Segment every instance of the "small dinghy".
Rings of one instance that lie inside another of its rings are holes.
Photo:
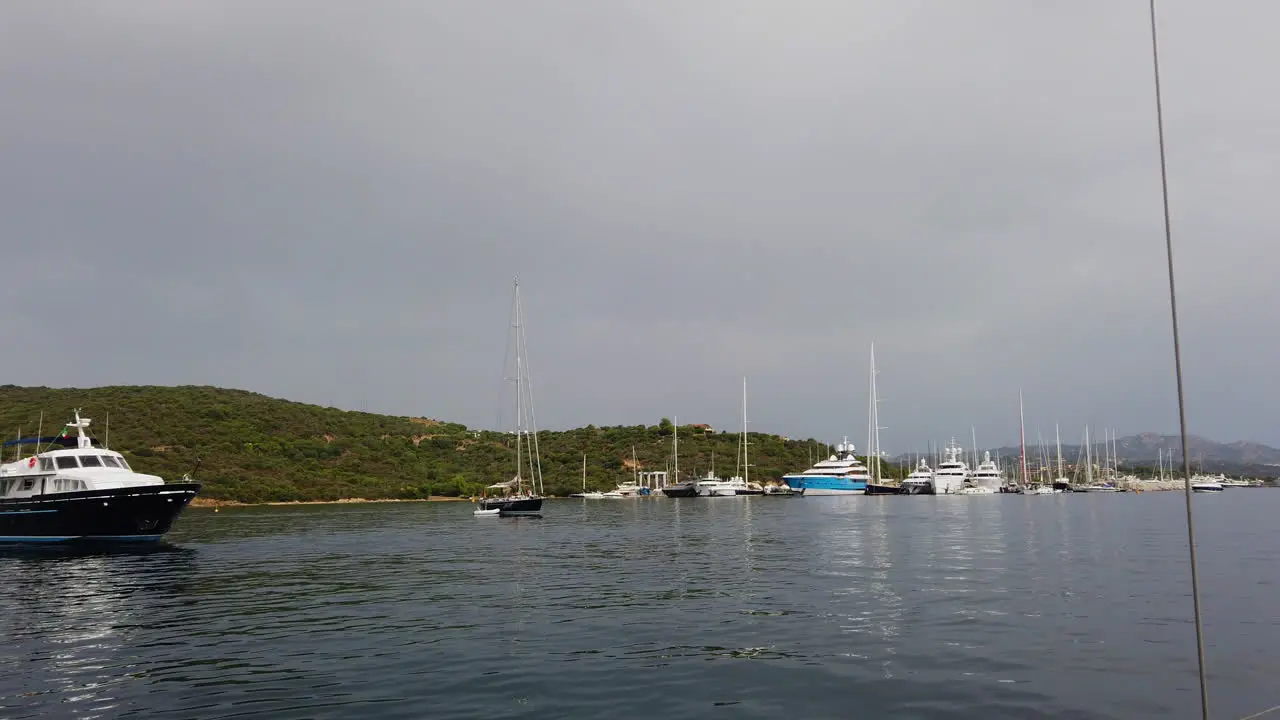
[[[494,508],[490,509],[482,508],[474,511],[474,515],[478,517],[498,516],[501,512],[501,508]]]

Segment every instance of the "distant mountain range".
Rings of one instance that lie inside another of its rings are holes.
[[[1255,477],[1280,477],[1280,450],[1260,443],[1243,441],[1221,443],[1192,435],[1188,439],[1193,472],[1222,473]],[[1118,438],[1115,443],[1121,467],[1155,467],[1161,452],[1172,453],[1176,466],[1182,463],[1180,436],[1144,433]],[[1063,462],[1073,464],[1084,455],[1081,446],[1062,444]],[[989,449],[992,454],[1005,458],[1018,457],[1021,451],[1016,445]],[[1038,453],[1038,447],[1029,442],[1027,450],[1029,459]],[[1046,449],[1052,459],[1056,452],[1050,437]],[[1102,451],[1102,444],[1100,440],[1094,447],[1095,459]]]

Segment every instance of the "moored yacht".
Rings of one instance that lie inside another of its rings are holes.
[[[533,514],[540,512],[543,502],[543,498],[527,486],[532,484],[524,480],[521,476],[517,475],[511,480],[486,486],[486,495],[479,500],[480,510],[498,510],[502,515]],[[494,496],[487,495],[490,490],[498,491]]]
[[[1214,476],[1202,475],[1196,475],[1191,478],[1191,488],[1193,492],[1202,493],[1209,493],[1222,492],[1224,488],[1223,480],[1225,480],[1225,476],[1221,475]]]
[[[706,477],[699,479],[695,485],[697,497],[733,497],[737,495],[735,485],[729,481],[723,480],[715,476],[710,470]],[[737,479],[741,482],[741,478]]]
[[[519,283],[517,279],[513,291],[511,332],[515,340],[515,454],[515,476],[510,480],[489,485],[486,489],[486,496],[480,500],[480,511],[498,510],[501,515],[536,515],[541,511],[543,502],[543,482],[529,374]],[[495,497],[488,497],[488,490],[498,491]],[[526,469],[529,473],[527,479],[523,473]]]
[[[970,477],[969,467],[961,458],[961,449],[953,438],[944,451],[944,459],[935,471],[933,479],[935,494],[957,494],[965,487]]]
[[[36,443],[37,454],[0,466],[0,542],[45,542],[75,540],[158,540],[200,490],[199,482],[166,483],[161,477],[135,472],[121,454],[102,447],[84,432],[91,420],[80,416],[77,409],[74,422],[65,427],[77,430],[73,446],[69,437],[19,439],[10,444]],[[44,443],[51,443],[50,449],[39,450]]]
[[[989,451],[985,451],[983,460],[973,472],[970,478],[971,484],[976,487],[986,487],[998,492],[1004,484],[1003,475],[999,467],[992,459]]]
[[[739,476],[734,476],[725,481],[732,487],[736,496],[743,496],[760,495],[764,494],[764,488],[759,483],[752,481],[748,481]]]
[[[935,493],[933,483],[934,473],[925,459],[921,458],[916,468],[904,480],[902,484],[906,494],[914,495],[919,494],[931,495]]]
[[[856,457],[854,445],[846,437],[844,442],[837,445],[835,454],[802,472],[785,475],[782,479],[791,488],[804,491],[806,496],[864,494],[869,477],[867,467]]]
[[[681,498],[698,497],[697,481],[684,481],[663,487],[661,491],[666,497],[675,498]]]

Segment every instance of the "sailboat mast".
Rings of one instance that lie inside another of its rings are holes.
[[[519,284],[517,279],[514,283],[514,322],[513,326],[516,337],[516,442],[516,473],[517,489],[518,493],[522,486],[522,469],[523,455],[522,451],[524,423],[522,350],[520,332],[520,309]]]
[[[877,371],[875,362],[874,341],[870,348],[870,372],[868,446],[869,465],[868,470],[874,482],[879,483],[882,477],[880,458],[878,412],[878,396],[876,382]],[[874,460],[869,459],[874,456]]]
[[[742,436],[742,464],[743,462],[742,475],[744,484],[749,481],[749,468],[748,453],[747,430],[747,416],[746,403],[747,379],[744,375],[743,384],[742,417],[743,421]]]
[[[679,483],[678,454],[678,416],[673,416],[673,446],[674,476],[675,482]]]
[[[1025,425],[1024,420],[1022,392],[1020,388],[1019,393],[1020,434],[1021,454],[1021,469],[1023,485],[1028,482],[1027,465],[1025,439]]]
[[[973,449],[973,463],[972,467],[976,470],[978,468],[979,464],[978,446],[976,440],[976,426],[971,426],[971,438]]]
[[[874,437],[876,437],[876,343],[872,342],[872,361],[868,369],[867,396],[867,447],[864,451],[867,456],[867,473],[872,478],[872,482],[880,482],[876,477],[876,465],[872,459],[872,455],[877,451],[874,445]]]
[[[1118,446],[1118,442],[1116,430],[1112,429],[1112,450],[1113,466],[1117,480],[1119,477],[1119,467]]]
[[[1055,442],[1057,450],[1057,461],[1058,477],[1063,478],[1063,464],[1061,450],[1059,427],[1057,423],[1055,423]]]
[[[1085,442],[1086,464],[1085,470],[1086,484],[1090,486],[1093,484],[1092,473],[1092,445],[1090,440],[1089,427],[1090,426],[1086,425],[1085,432]]]

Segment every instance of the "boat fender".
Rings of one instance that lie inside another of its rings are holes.
[[[37,462],[37,458],[33,455],[29,460],[29,468],[33,468],[35,467]]]

